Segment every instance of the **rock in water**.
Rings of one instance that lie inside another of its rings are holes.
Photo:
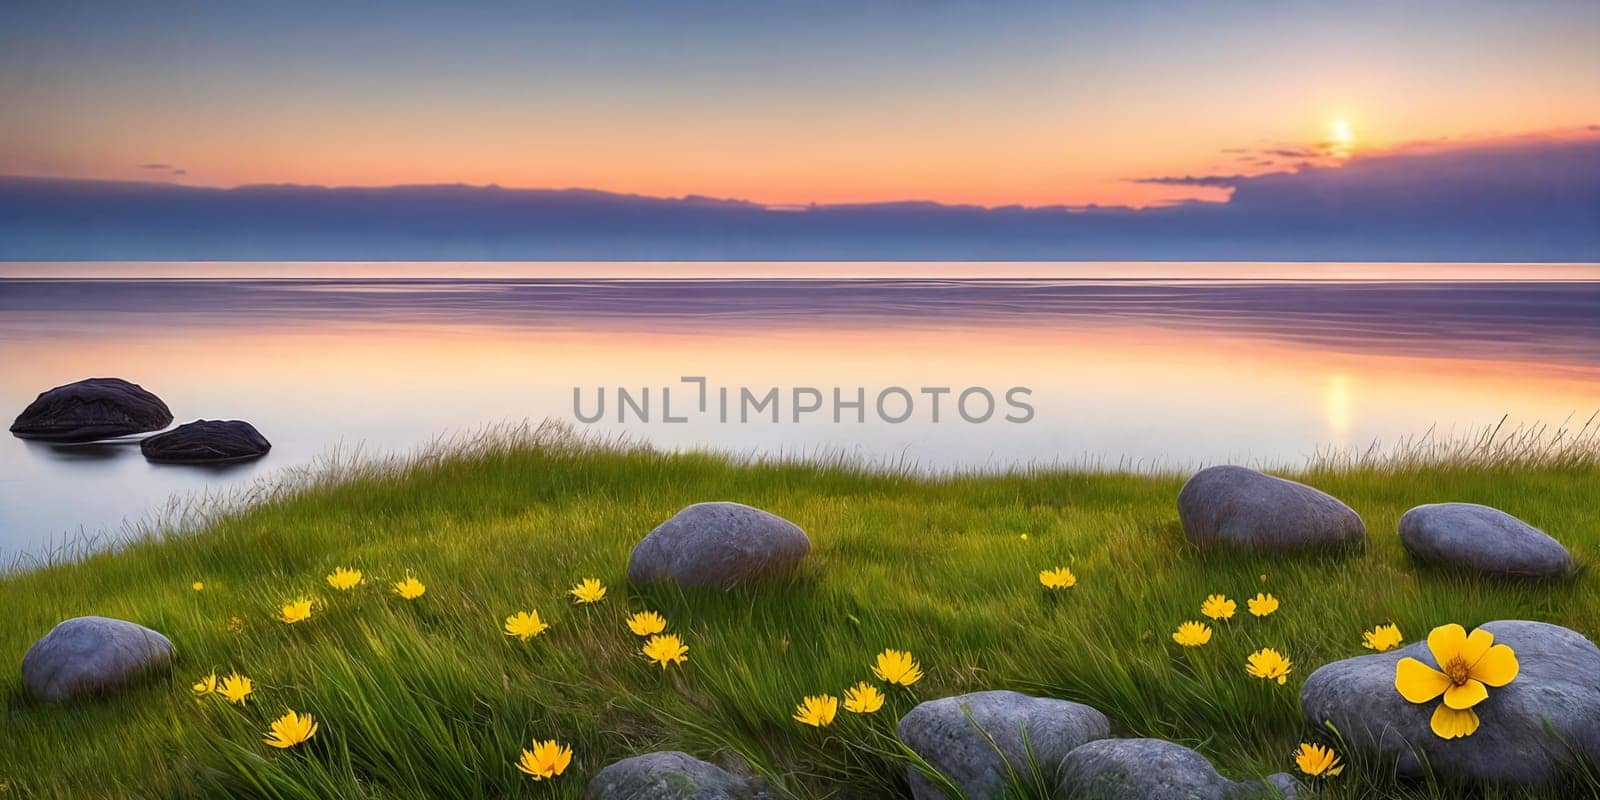
[[[1224,544],[1264,551],[1288,551],[1365,545],[1365,527],[1360,517],[1353,509],[1331,496],[1309,486],[1237,466],[1216,466],[1199,471],[1186,482],[1178,497],[1178,513],[1189,540],[1201,546]]]
[[[1389,652],[1352,658],[1325,665],[1308,676],[1301,693],[1301,703],[1308,725],[1319,728],[1327,721],[1337,727],[1349,747],[1395,759],[1402,776],[1421,776],[1423,759],[1440,778],[1536,784],[1550,781],[1572,765],[1574,749],[1600,764],[1600,649],[1576,631],[1546,623],[1513,620],[1486,623],[1480,627],[1493,633],[1495,643],[1510,645],[1520,663],[1519,675],[1506,686],[1488,689],[1488,697],[1472,708],[1480,718],[1480,728],[1470,736],[1445,741],[1431,731],[1430,718],[1439,701],[1415,705],[1405,700],[1395,688],[1396,663],[1408,655],[1432,667],[1439,666],[1423,641]]]
[[[250,423],[236,420],[199,420],[179,426],[171,431],[146,438],[141,443],[141,451],[148,460],[166,463],[210,464],[235,462],[261,457],[271,449],[271,444]]]
[[[732,502],[708,502],[688,506],[645,536],[632,551],[628,567],[629,580],[638,584],[670,579],[685,587],[727,588],[793,571],[810,550],[810,540],[799,527],[780,517],[752,507]]]
[[[1235,782],[1219,774],[1207,758],[1196,751],[1171,742],[1155,739],[1104,739],[1086,744],[1072,751],[1062,762],[1059,773],[1060,797],[1090,800],[1255,800],[1259,798],[1297,798],[1296,782],[1286,773],[1277,773],[1262,781]]]
[[[1542,531],[1509,514],[1491,507],[1467,503],[1441,503],[1418,506],[1408,511],[1399,521],[1399,536],[1406,550],[1418,561],[1490,574],[1537,578],[1558,577],[1570,573],[1575,565],[1571,555],[1561,543]]]
[[[587,787],[586,796],[587,800],[756,800],[767,797],[758,780],[739,776],[717,766],[677,751],[660,751],[628,758],[608,765],[593,776]]]
[[[163,401],[138,385],[116,378],[91,378],[56,387],[42,393],[22,411],[10,427],[12,433],[21,438],[64,443],[86,442],[162,429],[172,422],[173,416]]]
[[[1000,799],[1004,796],[1008,779],[1007,763],[1020,776],[1030,775],[1028,749],[1046,777],[1053,776],[1068,753],[1087,742],[1109,736],[1109,721],[1102,713],[1086,705],[1055,699],[1039,698],[1011,691],[987,691],[922,702],[900,719],[897,732],[904,743],[963,790],[970,800]],[[907,771],[915,800],[943,800],[946,795],[937,783],[914,766]],[[1022,733],[1028,734],[1025,749]]]
[[[34,695],[48,702],[55,702],[82,695],[117,688],[146,674],[169,670],[175,655],[170,641],[160,633],[132,622],[97,616],[71,618],[59,624],[29,648],[22,661],[23,683]]]

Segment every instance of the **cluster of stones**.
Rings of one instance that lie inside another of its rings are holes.
[[[77,444],[101,441],[162,430],[173,422],[173,415],[163,400],[140,386],[118,378],[91,378],[46,390],[30,403],[15,420],[9,429],[17,437],[61,444]],[[251,460],[265,455],[272,446],[249,422],[234,420],[197,420],[142,439],[140,445],[143,455],[153,463],[222,464]]]

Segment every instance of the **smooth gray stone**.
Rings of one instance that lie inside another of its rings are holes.
[[[1179,493],[1177,504],[1180,519],[1190,541],[1202,546],[1224,544],[1264,551],[1287,551],[1364,546],[1366,533],[1363,521],[1355,511],[1337,499],[1315,488],[1239,466],[1216,466],[1201,470],[1189,479]]]
[[[732,502],[708,502],[688,506],[645,536],[632,551],[628,567],[629,580],[638,584],[671,579],[684,587],[726,588],[788,573],[798,566],[810,549],[809,539],[799,527],[780,517],[752,507]]]
[[[1396,664],[1402,657],[1414,657],[1433,668],[1438,666],[1423,640],[1390,652],[1361,656],[1324,665],[1308,676],[1301,693],[1301,705],[1309,727],[1333,723],[1350,747],[1396,760],[1401,775],[1421,776],[1424,758],[1436,775],[1448,779],[1484,779],[1498,782],[1532,784],[1548,782],[1573,765],[1572,748],[1600,764],[1600,649],[1579,633],[1560,626],[1530,621],[1492,621],[1481,626],[1514,650],[1520,665],[1519,675],[1505,687],[1490,687],[1488,697],[1473,708],[1480,718],[1480,728],[1470,736],[1444,741],[1430,731],[1430,717],[1440,700],[1418,705],[1406,701],[1394,688]]]
[[[137,385],[118,378],[91,378],[59,386],[43,392],[21,412],[10,427],[10,432],[21,438],[64,443],[87,442],[162,429],[174,420],[169,409],[157,396]]]
[[[119,687],[147,674],[169,670],[175,656],[173,644],[160,633],[132,622],[97,616],[71,618],[59,624],[29,648],[23,659],[21,670],[24,684],[33,695],[49,703]]]
[[[741,777],[719,767],[677,751],[662,751],[635,756],[612,763],[595,774],[587,786],[586,797],[590,800],[759,800],[767,796],[758,779]]]
[[[1259,798],[1298,798],[1298,789],[1294,780],[1285,773],[1272,774],[1266,781],[1236,782],[1220,774],[1206,757],[1187,747],[1160,739],[1105,739],[1085,744],[1069,753],[1060,766],[1057,797],[1074,800],[1255,800]]]
[[[179,426],[175,429],[146,438],[141,443],[141,452],[150,461],[164,463],[209,464],[229,463],[259,458],[271,449],[271,443],[250,423],[237,420],[197,420]]]
[[[1570,573],[1575,566],[1572,556],[1562,544],[1544,532],[1507,513],[1491,507],[1468,503],[1440,503],[1417,506],[1404,514],[1399,523],[1399,536],[1406,550],[1418,561],[1490,574],[1538,578],[1559,577]]]
[[[1087,705],[1056,699],[1034,697],[1011,691],[985,691],[919,703],[898,722],[900,740],[962,789],[971,800],[985,800],[1003,797],[1008,778],[1007,762],[1020,777],[1029,775],[1028,749],[1046,776],[1053,775],[1068,753],[1086,742],[1109,736],[1109,721],[1101,712]],[[914,766],[908,768],[909,781],[915,800],[943,800],[945,793],[938,784]],[[1027,730],[1027,749],[1023,743],[1022,731]]]

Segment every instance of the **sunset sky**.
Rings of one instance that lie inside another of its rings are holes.
[[[1277,171],[1429,139],[1472,140],[1545,131],[1574,131],[1600,122],[1600,2],[1521,3],[839,3],[510,3],[469,9],[412,7],[398,3],[6,3],[0,11],[0,174],[169,181],[206,186],[277,182],[334,185],[453,183],[590,188],[666,196],[695,194],[789,204],[920,199],[989,205],[1149,204],[1226,192],[1205,186],[1133,182],[1137,178]]]

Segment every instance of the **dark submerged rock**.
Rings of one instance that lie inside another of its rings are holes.
[[[1418,506],[1408,511],[1399,522],[1399,537],[1410,556],[1421,562],[1489,574],[1538,578],[1559,577],[1570,573],[1575,566],[1571,555],[1562,544],[1544,532],[1503,511],[1483,505],[1453,502]]]
[[[762,784],[758,779],[737,775],[717,766],[677,751],[662,751],[635,756],[612,763],[595,774],[587,786],[586,797],[590,800],[760,800],[767,797]]]
[[[904,743],[963,790],[973,800],[1004,797],[1008,776],[1007,764],[1019,775],[1029,775],[1028,750],[1047,777],[1053,775],[1068,753],[1089,741],[1109,736],[1109,721],[1101,712],[1089,706],[1063,700],[1035,697],[1011,691],[986,691],[928,701],[917,705],[900,720],[897,731]],[[943,800],[945,793],[938,784],[913,766],[907,771],[915,800]],[[1023,742],[1022,731],[1027,730],[1027,748]]]
[[[172,422],[173,416],[162,400],[140,386],[118,378],[91,378],[56,387],[42,393],[21,412],[10,427],[10,432],[21,438],[64,443],[86,442],[162,429]]]
[[[708,502],[688,506],[645,536],[632,551],[628,566],[628,580],[638,584],[670,579],[685,587],[707,587],[723,589],[793,571],[810,550],[810,540],[799,527],[780,517],[752,507],[732,502]]]
[[[1395,690],[1395,664],[1408,655],[1434,668],[1438,667],[1424,640],[1386,653],[1361,656],[1326,664],[1307,677],[1300,700],[1308,725],[1334,724],[1349,747],[1396,761],[1400,774],[1414,777],[1423,774],[1423,761],[1441,778],[1532,784],[1549,782],[1574,764],[1574,750],[1600,764],[1600,649],[1582,635],[1567,628],[1539,622],[1514,620],[1490,622],[1480,626],[1494,634],[1494,642],[1512,647],[1520,665],[1519,675],[1506,686],[1488,689],[1488,697],[1473,707],[1480,719],[1480,728],[1470,736],[1444,741],[1431,732],[1430,718],[1439,701],[1412,705]]]
[[[146,438],[141,443],[141,451],[147,459],[155,462],[200,464],[237,462],[261,457],[270,450],[271,445],[250,423],[234,420],[199,420],[179,426],[171,431]]]
[[[21,670],[24,684],[33,695],[48,702],[57,702],[82,695],[115,689],[148,674],[169,670],[174,658],[174,649],[170,641],[160,633],[132,622],[97,616],[71,618],[59,624],[31,646],[23,658]]]
[[[1298,792],[1294,780],[1285,773],[1277,773],[1262,781],[1236,782],[1220,774],[1206,757],[1193,750],[1171,742],[1155,739],[1104,739],[1085,744],[1067,755],[1059,769],[1059,796],[1076,800],[1253,800],[1259,798],[1297,798]]]
[[[1202,546],[1225,544],[1263,551],[1287,551],[1364,546],[1366,533],[1363,521],[1354,510],[1330,495],[1306,485],[1237,466],[1219,466],[1202,469],[1186,482],[1177,499],[1179,517],[1190,541]]]

